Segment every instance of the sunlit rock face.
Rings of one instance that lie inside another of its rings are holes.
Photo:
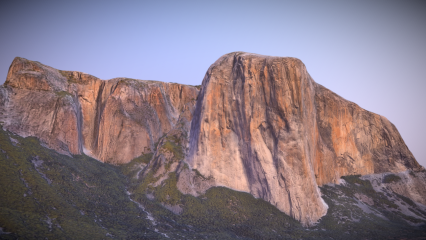
[[[57,70],[47,66],[21,58],[15,58],[10,67],[5,84],[0,89],[0,120],[4,129],[11,131],[25,137],[30,136],[38,137],[45,145],[56,150],[61,153],[70,154],[80,154],[82,147],[80,142],[79,123],[78,114],[80,110],[75,97],[70,94],[65,94],[65,91],[68,86],[67,79],[60,74]]]
[[[319,84],[316,84],[315,93],[315,111],[313,116],[316,120],[316,129],[317,133],[314,163],[314,168],[317,184],[322,185],[331,182],[337,183],[340,176],[359,174],[363,175],[372,173],[399,172],[411,169],[418,171],[424,169],[418,163],[404,142],[395,126],[384,117],[365,110],[353,103],[342,98]]]
[[[283,211],[307,225],[312,224],[327,212],[327,207],[322,200],[317,185],[338,181],[341,175],[356,174],[366,174],[391,171],[398,172],[410,168],[421,169],[395,128],[386,118],[367,111],[337,95],[313,81],[302,62],[295,58],[272,57],[238,52],[222,56],[207,70],[198,99],[191,127],[189,152],[186,158],[191,167],[198,170],[201,174],[212,179],[215,186],[225,186],[236,190],[249,192],[255,196],[265,199]]]
[[[104,162],[113,163],[125,163],[145,152],[152,151],[156,142],[176,124],[181,111],[189,105],[194,105],[199,90],[194,87],[178,84],[120,78],[104,81],[90,75],[79,72],[57,70],[39,63],[16,57],[11,66],[5,84],[0,89],[0,119],[3,123],[3,128],[23,136],[36,136],[47,146],[65,154],[80,154],[84,153]]]
[[[177,187],[182,193],[198,196],[213,186],[221,186],[250,193],[269,202],[284,212],[307,225],[312,225],[328,211],[317,187],[328,183],[338,183],[341,176],[359,174],[363,175],[389,172],[418,171],[424,170],[416,161],[394,126],[384,117],[367,111],[313,81],[302,62],[295,58],[272,57],[240,52],[225,54],[208,69],[200,91],[195,87],[178,84],[118,78],[104,81],[88,74],[72,71],[60,71],[37,62],[16,58],[11,65],[5,84],[0,87],[0,123],[4,129],[23,136],[35,136],[46,146],[64,154],[86,154],[106,163],[123,164],[145,153],[152,153],[153,157],[142,173],[156,170],[157,186],[173,172],[178,176]],[[425,194],[424,179],[405,178],[414,187],[406,188],[397,184],[389,185],[401,194],[419,199]]]

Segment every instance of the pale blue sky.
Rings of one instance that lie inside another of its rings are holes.
[[[5,81],[8,68],[14,57],[18,56],[44,63],[58,69],[83,71],[103,79],[123,77],[200,85],[208,66],[223,54],[235,51],[244,51],[268,55],[297,57],[303,61],[314,80],[345,98],[354,102],[366,109],[385,116],[396,125],[409,148],[422,165],[426,167],[426,128],[424,123],[426,118],[426,45],[426,1],[341,1],[120,1],[17,1],[0,1],[0,85]]]

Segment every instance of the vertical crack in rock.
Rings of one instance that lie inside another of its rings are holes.
[[[83,123],[82,111],[80,103],[77,95],[74,95],[73,97],[73,101],[75,105],[75,111],[77,119],[77,123],[78,141],[78,148],[80,153],[82,153],[84,152],[83,141],[83,131],[82,127]]]
[[[178,84],[120,78],[104,81],[88,74],[72,71],[60,71],[39,63],[16,57],[10,67],[5,84],[0,87],[0,121],[4,129],[23,136],[35,136],[45,145],[63,154],[78,154],[85,153],[103,162],[122,165],[143,154],[162,155],[149,164],[154,168],[171,157],[155,151],[164,144],[164,136],[180,135],[184,141],[180,162],[168,167],[178,174],[178,189],[196,196],[213,186],[221,186],[250,193],[255,197],[262,198],[306,225],[312,225],[327,212],[327,206],[321,197],[318,187],[328,183],[338,183],[341,176],[355,174],[377,174],[386,172],[421,171],[425,170],[417,162],[393,124],[384,117],[367,111],[313,81],[302,62],[295,58],[272,57],[240,52],[234,52],[221,57],[207,70],[200,91],[195,87]],[[418,196],[422,190],[411,191],[400,189],[401,193]]]
[[[103,93],[105,86],[105,82],[102,82],[99,88],[97,96],[95,102],[96,106],[94,122],[93,141],[92,145],[93,149],[95,149],[97,150],[99,146],[98,144],[99,136],[99,130],[101,122],[102,115],[105,103],[103,101]]]
[[[33,61],[17,57],[12,63],[5,84],[0,87],[2,113],[8,114],[0,114],[0,119],[5,129],[23,136],[34,136],[39,138],[41,142],[63,154],[79,154],[84,153],[101,161],[116,164],[125,163],[145,153],[152,152],[155,144],[164,133],[169,131],[176,124],[181,107],[197,98],[198,91],[195,87],[178,84],[120,78],[104,81],[88,74],[72,71],[60,71]]]
[[[302,62],[295,58],[272,57],[240,52],[223,55],[209,68],[205,76],[195,109],[190,132],[190,142],[186,161],[202,175],[213,179],[213,186],[223,186],[250,193],[274,204],[281,210],[299,220],[306,225],[312,225],[327,212],[327,206],[321,197],[318,185],[335,182],[343,175],[356,174],[366,174],[388,171],[402,171],[409,168],[417,171],[422,169],[406,146],[396,129],[385,118],[367,111],[335,94],[313,81]]]

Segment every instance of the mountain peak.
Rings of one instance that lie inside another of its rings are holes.
[[[16,57],[9,68],[8,74],[4,85],[16,88],[23,89],[31,90],[54,91],[62,91],[66,89],[67,85],[67,80],[55,69],[35,61],[31,61],[27,59],[19,57]]]
[[[341,176],[355,174],[369,174],[388,171],[399,172],[412,168],[419,169],[420,165],[416,161],[394,126],[384,118],[361,108],[315,83],[308,73],[304,64],[298,58],[273,57],[241,52],[227,54],[218,59],[207,71],[194,113],[191,129],[190,143],[187,162],[204,176],[213,180],[208,184],[215,186],[223,186],[240,191],[248,192],[257,197],[262,198],[296,219],[307,225],[313,224],[326,213],[327,209],[318,190],[318,185],[338,182]]]
[[[123,164],[143,159],[144,163],[139,163],[137,177],[152,177],[149,187],[161,186],[170,176],[174,176],[175,185],[182,193],[197,196],[204,194],[210,188],[220,186],[247,193],[263,199],[305,225],[313,225],[327,213],[328,207],[322,199],[319,187],[329,183],[337,184],[342,176],[376,174],[389,172],[418,171],[424,170],[417,162],[393,124],[383,117],[365,110],[314,82],[302,61],[291,57],[275,57],[243,52],[233,52],[221,56],[207,71],[200,91],[195,87],[178,84],[120,78],[104,81],[88,74],[74,71],[60,71],[40,63],[17,57],[12,63],[5,84],[0,89],[0,119],[4,129],[22,136],[34,136],[40,139],[41,143],[63,154],[72,155],[85,154],[106,163]],[[179,206],[170,208],[179,212]]]

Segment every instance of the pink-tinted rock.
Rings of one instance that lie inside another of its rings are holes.
[[[195,87],[178,84],[120,78],[104,81],[88,74],[72,71],[60,71],[36,62],[17,57],[10,67],[6,82],[0,89],[0,122],[5,129],[23,136],[35,136],[45,145],[64,154],[87,154],[101,161],[114,164],[126,163],[145,153],[153,153],[151,162],[143,164],[136,177],[144,177],[152,173],[156,181],[150,183],[153,187],[158,186],[174,171],[178,177],[177,187],[181,192],[197,196],[214,186],[222,186],[251,193],[255,197],[262,198],[306,225],[312,225],[327,212],[327,208],[317,187],[327,183],[338,183],[341,176],[356,174],[363,175],[406,171],[404,181],[389,185],[394,191],[423,203],[425,184],[423,169],[416,161],[393,124],[384,117],[367,111],[313,81],[302,62],[295,58],[272,57],[238,52],[224,55],[207,70],[200,92]],[[368,204],[372,202],[361,195],[357,197]],[[166,206],[175,206],[173,201]],[[407,175],[410,170],[414,175]]]
[[[2,113],[0,117],[4,128],[23,136],[36,136],[47,146],[65,154],[80,154],[84,153],[102,161],[115,164],[127,162],[145,152],[150,152],[161,136],[171,130],[176,123],[181,112],[187,103],[194,105],[199,90],[194,87],[178,84],[120,78],[104,81],[88,74],[70,71],[59,71],[39,63],[16,57],[11,66],[5,84],[0,90],[0,109]]]
[[[197,103],[192,124],[189,151],[187,160],[192,168],[196,169],[203,175],[214,179],[213,186],[225,186],[236,190],[248,192],[269,202],[306,225],[311,225],[326,213],[327,207],[321,198],[318,185],[338,181],[341,175],[362,174],[391,171],[397,172],[409,169],[421,170],[422,168],[416,161],[396,129],[386,118],[367,111],[335,94],[312,80],[303,63],[295,58],[272,57],[238,52],[224,55],[211,66],[205,76]],[[186,191],[193,194],[198,189]]]

